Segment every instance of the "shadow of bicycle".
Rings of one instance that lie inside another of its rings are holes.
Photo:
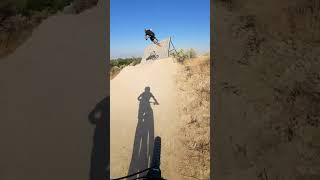
[[[154,119],[153,110],[151,106],[150,100],[152,97],[156,104],[159,104],[156,99],[150,91],[150,87],[146,87],[144,92],[140,94],[138,98],[139,102],[138,119],[135,135],[132,156],[131,161],[129,169],[128,174],[132,174],[150,167],[152,155],[154,139]],[[138,177],[138,175],[127,178],[129,179],[134,179]],[[145,175],[147,173],[141,173],[140,177]]]

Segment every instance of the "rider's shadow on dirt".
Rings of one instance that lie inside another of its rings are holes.
[[[154,120],[153,111],[150,100],[151,98],[154,100],[153,104],[158,105],[159,103],[150,91],[150,87],[146,87],[144,92],[139,95],[138,99],[139,103],[138,118],[138,122],[135,135],[132,156],[131,163],[130,163],[128,175],[132,174],[145,169],[149,167],[152,159],[152,155],[154,138]],[[134,176],[128,179],[133,179],[137,178],[137,176]],[[140,177],[146,174],[140,174]]]
[[[109,166],[109,161],[110,159],[109,154],[110,144],[109,139],[110,133],[109,129],[110,125],[109,126],[110,112],[109,108],[110,100],[109,96],[101,100],[89,114],[88,118],[91,124],[95,125],[93,140],[93,145],[91,155],[90,172],[89,177],[90,175],[90,180],[102,180],[109,179],[110,175]]]

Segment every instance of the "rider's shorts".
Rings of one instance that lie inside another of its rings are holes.
[[[150,40],[153,41],[155,40],[155,37],[154,36],[150,36]]]

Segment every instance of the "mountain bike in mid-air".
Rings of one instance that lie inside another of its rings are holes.
[[[158,136],[157,136],[154,141],[153,153],[151,167],[141,171],[128,175],[123,177],[112,179],[110,180],[119,180],[124,179],[141,174],[147,171],[147,174],[144,176],[136,178],[135,179],[154,180],[165,180],[161,175],[160,165],[161,147],[161,138]]]

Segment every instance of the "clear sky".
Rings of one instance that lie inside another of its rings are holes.
[[[157,38],[161,40],[167,37],[171,36],[174,44],[177,49],[193,48],[200,52],[209,52],[210,48],[210,0],[110,0],[110,38],[111,58],[126,57],[132,57],[130,56],[141,57],[143,54],[144,49],[150,42],[150,40],[146,41],[144,38],[144,28],[151,28],[155,33]]]

